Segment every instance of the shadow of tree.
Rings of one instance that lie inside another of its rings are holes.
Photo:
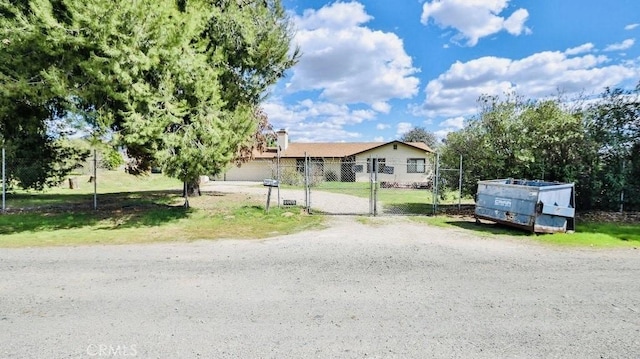
[[[93,202],[86,203],[86,195],[70,194],[59,195],[51,194],[22,195],[44,197],[38,200],[41,205],[17,209],[13,208],[4,214],[0,215],[0,235],[28,232],[37,232],[79,228],[101,225],[99,229],[133,228],[137,227],[156,226],[187,218],[191,212],[180,205],[172,205],[182,194],[178,191],[142,191],[138,192],[126,192],[105,194],[98,197],[98,210],[93,210]]]

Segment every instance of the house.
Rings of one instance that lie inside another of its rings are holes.
[[[278,178],[278,171],[282,180],[294,176],[302,176],[305,170],[305,163],[311,164],[309,174],[315,178],[321,178],[328,181],[355,182],[364,182],[370,180],[372,163],[376,166],[378,181],[390,183],[423,183],[429,181],[433,173],[432,164],[432,159],[434,151],[422,142],[403,142],[399,141],[381,142],[307,143],[290,143],[288,134],[286,130],[278,130],[277,135],[277,146],[261,153],[256,153],[253,160],[238,167],[231,167],[219,179],[230,181],[261,181],[266,178]],[[309,162],[304,161],[309,157]]]

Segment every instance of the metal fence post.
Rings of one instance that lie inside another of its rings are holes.
[[[372,167],[373,167],[373,159],[371,155],[370,156],[367,163],[367,170],[369,174],[370,185],[369,208],[369,215],[374,215],[374,194],[373,190],[374,182]]]
[[[93,209],[97,211],[97,152],[95,148],[94,150],[93,173],[94,194],[93,199]]]
[[[2,212],[6,212],[6,175],[5,154],[5,149],[3,146],[2,151]]]
[[[281,172],[280,165],[280,153],[281,149],[279,144],[277,147],[276,172],[276,178],[278,182],[277,193],[277,205],[279,209],[281,204],[280,199],[281,195],[280,194]]]
[[[306,151],[304,154],[304,163],[303,172],[304,180],[305,202],[305,209],[307,213],[309,213],[310,205],[310,198],[309,200],[310,194],[309,188],[308,171],[308,159]]]
[[[434,198],[434,214],[436,214],[438,210],[439,194],[439,189],[440,169],[439,163],[440,157],[438,151],[436,154],[436,171],[435,175],[436,177],[434,189],[435,193]]]
[[[373,216],[377,216],[378,212],[377,205],[378,199],[377,201],[378,187],[378,166],[379,160],[378,158],[374,158],[374,163],[372,171],[374,176],[373,187],[374,198],[373,199],[373,207],[374,211]]]
[[[459,177],[459,197],[458,210],[461,210],[461,202],[462,192],[463,168],[463,159],[462,154],[460,154],[460,158]]]

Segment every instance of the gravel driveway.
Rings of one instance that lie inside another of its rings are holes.
[[[364,225],[354,217],[330,217],[327,229],[264,240],[229,240],[141,245],[0,249],[0,358],[104,358],[108,357],[171,358],[410,358],[433,357],[476,358],[640,358],[640,250],[560,249],[514,239],[480,239],[464,231],[428,227],[399,217],[376,219]]]
[[[311,189],[311,206],[313,210],[328,214],[370,214],[370,207],[369,199],[346,194],[328,192]],[[252,194],[258,196],[263,196],[266,203],[268,187],[260,187],[261,183],[253,182],[213,181],[200,186],[203,191],[212,191],[242,193]],[[295,200],[299,206],[304,206],[305,202],[305,193],[304,189],[288,189],[280,188],[280,197],[284,200]],[[274,206],[278,204],[277,195],[277,189],[273,187],[270,205]],[[382,205],[378,203],[378,210],[382,211]]]

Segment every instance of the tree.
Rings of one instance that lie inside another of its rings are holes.
[[[181,1],[163,0],[119,1],[103,0],[23,0],[18,7],[5,0],[0,0],[0,12],[10,14],[3,23],[2,34],[8,38],[2,42],[16,54],[22,51],[31,54],[27,64],[19,63],[9,80],[15,79],[29,89],[31,81],[41,85],[43,91],[14,92],[12,98],[26,97],[30,106],[42,113],[32,117],[38,125],[46,119],[80,116],[97,131],[110,131],[118,140],[114,145],[123,145],[132,161],[128,165],[129,173],[144,174],[154,165],[160,165],[166,173],[194,187],[200,174],[218,174],[241,153],[240,148],[253,145],[262,121],[258,109],[267,88],[280,78],[298,59],[298,50],[290,51],[291,33],[288,20],[279,0],[215,1],[201,0]],[[23,122],[27,117],[20,117],[13,121]],[[20,29],[20,35],[11,29]],[[34,102],[41,95],[42,101]]]
[[[9,184],[16,180],[22,188],[38,189],[57,184],[71,171],[88,156],[88,152],[69,145],[64,139],[67,128],[61,120],[67,108],[68,102],[59,92],[60,88],[59,83],[51,78],[52,70],[64,56],[64,49],[58,48],[40,30],[39,23],[33,24],[28,23],[27,19],[32,12],[39,11],[40,7],[31,8],[27,1],[0,1],[0,146],[6,149],[7,161],[7,177]]]
[[[597,153],[592,162],[591,170],[592,186],[591,191],[595,200],[593,205],[604,209],[615,210],[620,208],[622,199],[627,203],[627,209],[640,209],[640,202],[636,194],[640,192],[640,184],[637,174],[637,170],[640,166],[640,158],[637,154],[640,147],[640,82],[634,90],[614,89],[607,88],[601,96],[600,100],[592,104],[586,111],[585,118],[587,125],[587,134],[594,144],[594,149]]]
[[[526,101],[515,94],[503,99],[498,97],[484,96],[479,99],[481,111],[461,130],[449,134],[445,142],[442,159],[447,166],[456,166],[459,155],[463,155],[465,163],[463,189],[468,194],[475,193],[477,180],[508,177],[538,179],[550,181],[578,182],[578,193],[585,193],[581,175],[585,170],[585,160],[588,156],[590,149],[581,117],[579,113],[572,113],[562,107],[560,100]]]
[[[428,145],[432,149],[437,147],[437,137],[433,133],[428,131],[422,127],[415,127],[403,135],[400,140],[404,142],[422,142]]]

